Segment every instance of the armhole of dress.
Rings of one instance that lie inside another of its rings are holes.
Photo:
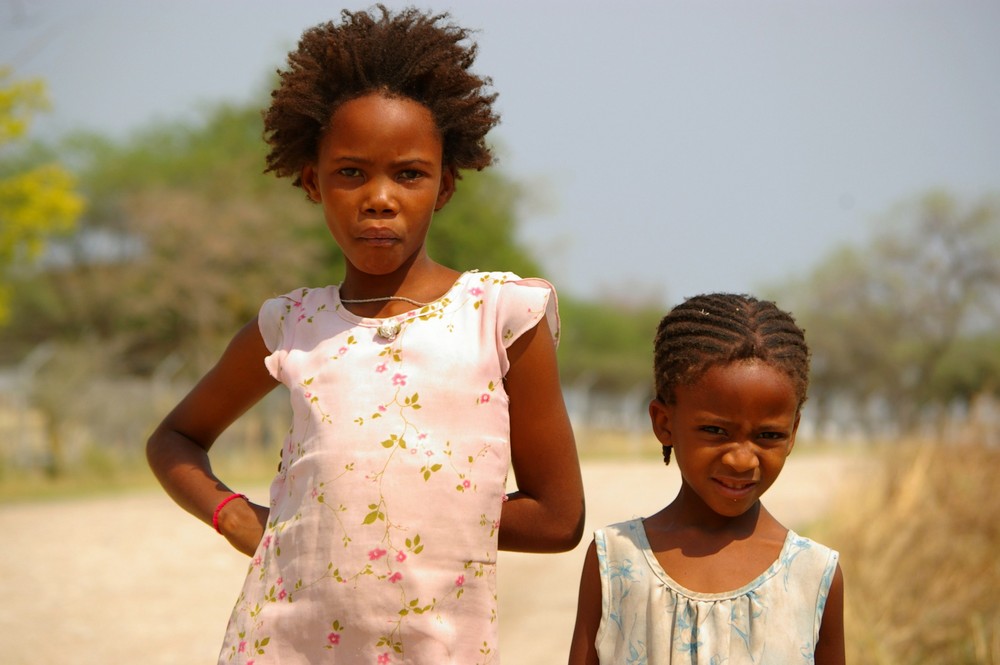
[[[602,644],[608,629],[610,622],[611,600],[610,595],[611,589],[608,577],[607,565],[608,555],[607,533],[603,529],[599,529],[594,532],[594,537],[601,591],[601,619],[595,637],[595,648],[600,654]]]
[[[271,376],[281,382],[281,363],[278,359],[278,353],[289,340],[285,340],[287,318],[289,311],[288,303],[295,301],[286,295],[270,299],[263,303],[258,313],[258,329],[261,335],[263,342],[269,353],[264,359],[264,364]]]
[[[265,301],[261,306],[258,315],[258,327],[266,348],[272,354],[278,349],[281,343],[284,313],[286,309],[284,297],[277,297]]]
[[[557,296],[554,287],[548,282],[539,278],[518,278],[505,282],[500,289],[509,284],[526,289],[516,289],[519,293],[505,302],[502,293],[498,295],[497,329],[498,349],[501,359],[501,374],[505,377],[510,366],[506,351],[514,342],[545,319],[555,344],[558,346],[560,331]],[[524,307],[519,313],[517,307]]]
[[[813,644],[818,644],[818,640],[829,593],[839,560],[839,553],[835,550],[830,549],[827,558],[826,564],[821,578],[817,596],[814,625]]]

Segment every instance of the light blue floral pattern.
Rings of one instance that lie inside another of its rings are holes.
[[[640,518],[598,530],[595,539],[602,589],[603,617],[596,641],[601,664],[688,665],[788,665],[812,663],[823,612],[839,557],[836,551],[789,531],[777,560],[763,574],[749,584],[731,592],[709,594],[693,592],[680,586],[664,572],[651,550]]]

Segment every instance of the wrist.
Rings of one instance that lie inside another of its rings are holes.
[[[231,502],[237,499],[241,499],[249,501],[245,494],[239,493],[234,493],[221,500],[213,512],[212,521],[212,525],[218,533],[222,534],[219,521],[220,515],[223,509]]]

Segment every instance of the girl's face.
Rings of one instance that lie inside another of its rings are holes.
[[[649,408],[654,432],[662,445],[671,445],[682,476],[682,491],[719,515],[730,517],[741,515],[752,507],[777,478],[793,446],[799,420],[798,400],[792,378],[760,360],[711,367],[693,384],[675,387],[675,403],[669,405],[654,399]]]
[[[302,168],[302,181],[310,199],[322,204],[327,225],[346,258],[349,271],[353,269],[370,275],[389,275],[426,254],[424,244],[433,213],[443,207],[454,191],[454,173],[443,165],[443,147],[441,137],[430,110],[422,104],[407,98],[389,97],[373,93],[344,103],[333,114],[330,125],[320,143],[317,161]]]

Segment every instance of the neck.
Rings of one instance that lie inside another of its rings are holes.
[[[389,303],[400,301],[410,304],[422,304],[434,301],[446,292],[453,284],[460,273],[427,259],[423,261],[416,261],[388,275],[373,275],[361,272],[349,265],[340,289],[341,300],[348,302]]]
[[[720,514],[706,504],[698,494],[683,483],[675,499],[664,510],[665,515],[677,529],[692,529],[706,533],[729,534],[734,538],[743,538],[756,530],[761,520],[769,516],[758,498],[745,512],[735,515]]]

